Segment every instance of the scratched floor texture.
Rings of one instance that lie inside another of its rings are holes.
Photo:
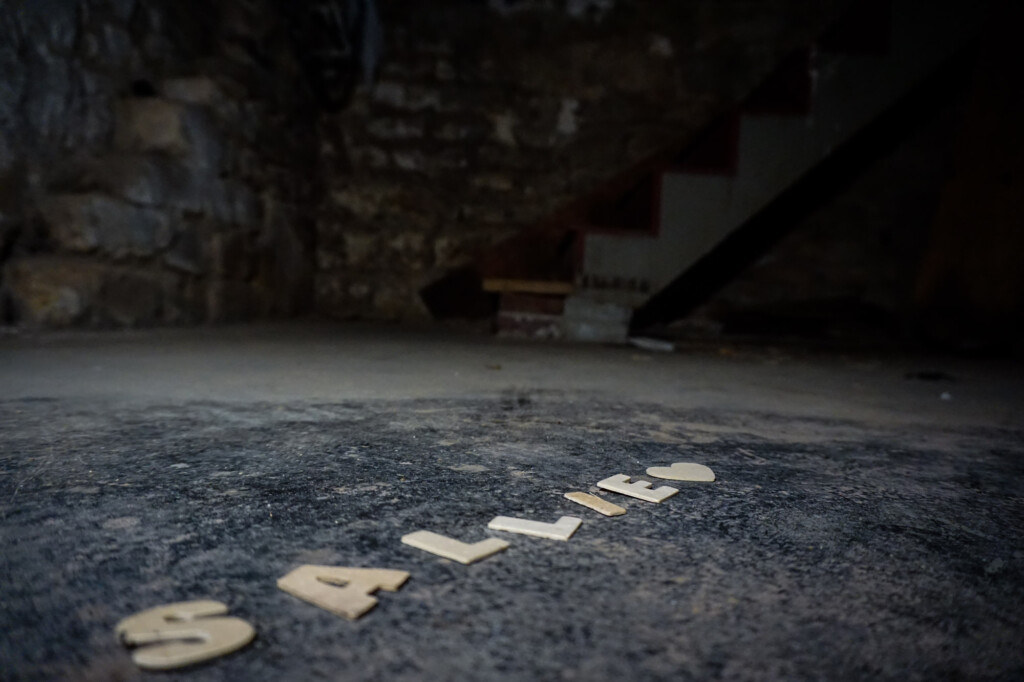
[[[1011,430],[874,430],[858,423],[677,410],[553,391],[515,392],[490,398],[317,404],[176,403],[134,410],[75,400],[0,401],[0,677],[4,680],[711,680],[1024,680],[1024,433]],[[117,620],[155,605],[193,599],[218,599],[259,631],[253,645],[224,659],[172,673],[142,674],[111,634]],[[379,606],[358,622],[345,621],[275,589],[275,580],[302,563],[405,569],[413,576],[398,593],[381,593]],[[563,492],[586,489],[610,474],[642,475],[647,466],[697,460],[715,469],[716,483],[680,483],[681,493],[659,505],[608,495],[629,509],[625,516],[609,519],[562,499]],[[402,534],[427,528],[469,542],[495,535],[512,541],[511,549],[468,568],[400,544]],[[575,537],[564,543],[487,531],[486,522],[499,513],[550,522],[567,513],[585,519]]]

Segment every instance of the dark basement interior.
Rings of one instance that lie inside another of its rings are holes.
[[[1024,61],[1014,56],[1024,7],[999,0],[0,0],[0,680],[156,680],[1024,680],[1024,217]],[[527,522],[516,533],[497,516]]]

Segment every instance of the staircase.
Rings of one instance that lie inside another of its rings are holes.
[[[500,295],[499,330],[503,334],[608,342],[624,341],[633,311],[696,265],[724,241],[891,108],[938,67],[976,40],[984,14],[984,3],[907,0],[862,0],[812,45],[790,56],[745,100],[687,145],[670,147],[616,177],[602,187],[495,250],[479,263],[484,289]]]

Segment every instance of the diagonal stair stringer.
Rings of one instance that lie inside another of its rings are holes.
[[[738,128],[737,161],[733,175],[719,175],[672,169],[660,175],[659,229],[643,235],[584,233],[576,296],[635,309],[690,268],[855,135],[892,106],[937,67],[977,37],[984,14],[984,3],[950,2],[931,3],[920,0],[895,0],[891,1],[888,48],[883,54],[838,53],[812,47],[810,107],[806,115],[776,114],[755,110],[741,112]]]

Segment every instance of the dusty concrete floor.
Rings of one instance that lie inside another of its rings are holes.
[[[1024,674],[1024,537],[1024,417],[1019,365],[916,357],[839,356],[759,349],[648,354],[633,349],[531,345],[390,328],[293,326],[0,338],[0,679],[362,680],[785,679],[1020,679]],[[111,634],[118,619],[157,604],[202,598],[222,600],[260,632],[248,650],[203,666],[160,676],[139,673]],[[273,581],[303,562],[410,570],[412,580],[357,623],[346,622],[277,591]],[[610,520],[561,499],[615,472],[639,476],[648,466],[686,460],[707,463],[719,474],[714,484],[679,484],[683,492],[660,505],[618,499],[630,512]],[[513,542],[509,551],[467,568],[399,544],[401,534],[423,528],[470,540],[499,535]],[[486,522],[499,514],[551,520],[568,513],[585,519],[577,535],[565,544],[487,531]],[[952,379],[906,378],[915,372],[943,372]]]

